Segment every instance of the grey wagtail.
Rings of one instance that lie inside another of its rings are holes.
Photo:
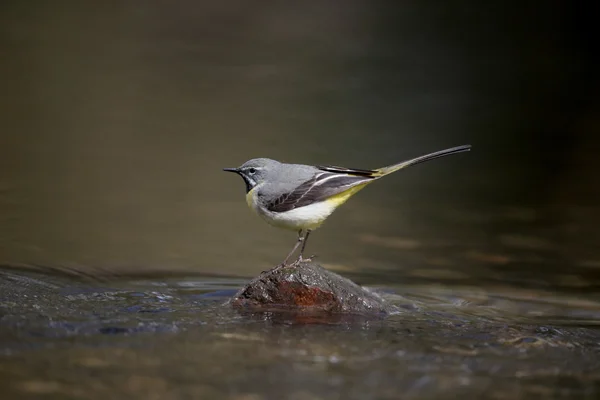
[[[430,160],[470,150],[471,145],[464,145],[435,152],[375,170],[354,169],[334,166],[315,166],[283,163],[267,158],[251,159],[238,168],[225,168],[224,171],[234,172],[242,177],[246,185],[246,200],[249,207],[270,224],[277,227],[298,231],[298,241],[280,266],[286,265],[299,246],[302,246],[296,263],[311,260],[302,258],[310,232],[319,227],[334,210],[367,185],[387,175],[404,168]]]

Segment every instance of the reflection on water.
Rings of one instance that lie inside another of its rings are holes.
[[[60,0],[45,4],[6,0],[0,6],[0,74],[5,77],[0,95],[0,262],[3,266],[0,296],[0,373],[3,393],[79,397],[109,395],[116,386],[122,394],[143,398],[222,397],[253,400],[286,391],[292,399],[333,398],[396,398],[399,389],[406,397],[487,394],[501,398],[597,395],[597,346],[600,198],[596,91],[597,60],[591,46],[595,24],[578,2],[556,2],[529,8],[516,1],[464,2],[460,5],[400,1],[384,6],[361,0],[294,6],[284,3],[247,4],[237,1],[88,3]],[[418,166],[383,179],[348,202],[312,235],[308,251],[327,267],[387,292],[391,300],[407,306],[405,314],[385,322],[345,322],[330,326],[306,326],[268,314],[250,318],[222,310],[217,304],[241,282],[280,261],[295,240],[295,234],[276,231],[248,212],[243,196],[243,184],[220,170],[258,156],[294,162],[373,168],[463,143],[474,145],[471,153]]]
[[[97,280],[16,268],[1,270],[0,367],[4,392],[9,398],[26,395],[43,395],[101,398],[106,395],[139,398],[178,398],[191,395],[206,398],[269,398],[286,393],[292,398],[340,398],[397,398],[397,394],[409,392],[414,397],[484,393],[497,398],[548,396],[593,396],[600,393],[598,370],[600,303],[564,295],[560,299],[543,292],[471,289],[455,286],[449,289],[400,285],[374,288],[403,311],[385,320],[357,318],[320,319],[287,313],[240,313],[222,305],[245,280],[219,277],[173,278],[145,277]]]

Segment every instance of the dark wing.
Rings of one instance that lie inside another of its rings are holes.
[[[361,169],[356,169],[334,166],[317,166],[318,169],[329,172],[345,174],[352,175],[368,177],[373,177],[377,176],[378,171]]]
[[[314,177],[303,183],[290,192],[282,195],[266,205],[267,209],[273,212],[285,212],[317,202],[322,201],[330,197],[349,189],[354,186],[374,179],[366,176],[359,176],[349,175],[342,173],[323,172],[315,175]]]

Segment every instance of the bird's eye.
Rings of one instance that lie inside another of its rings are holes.
[[[247,170],[248,174],[252,175],[256,173],[256,169],[254,168],[250,168]]]

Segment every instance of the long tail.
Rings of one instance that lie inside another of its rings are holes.
[[[417,164],[432,160],[438,158],[450,155],[468,151],[471,149],[471,145],[462,145],[428,154],[392,165],[381,168],[374,170],[373,177],[379,178],[404,168]]]

